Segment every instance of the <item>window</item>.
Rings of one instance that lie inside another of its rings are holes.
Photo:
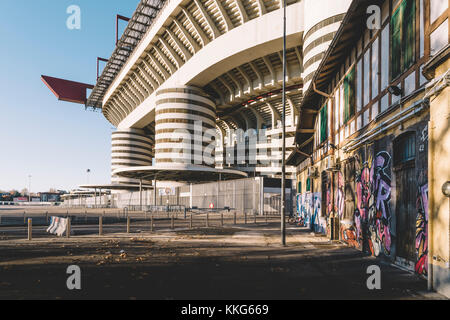
[[[370,50],[367,50],[364,55],[364,83],[363,102],[363,106],[366,106],[370,101],[370,62],[371,64],[370,57]]]
[[[445,11],[448,7],[448,3],[447,1],[437,0],[430,0],[430,22],[431,24],[435,22]]]
[[[345,85],[341,84],[339,92],[340,97],[339,100],[339,119],[340,117],[339,126],[341,126],[341,128],[344,124],[344,86]]]
[[[355,68],[353,67],[344,79],[344,122],[347,123],[350,118],[355,115],[355,107],[356,103],[355,94]]]
[[[362,73],[362,60],[359,60],[357,63],[357,67],[356,92],[356,104],[357,112],[361,111],[362,107]]]
[[[311,192],[311,180],[309,177],[306,182],[306,192]]]
[[[415,35],[416,31],[415,10],[415,0],[403,0],[392,16],[391,21],[391,35],[392,39],[391,52],[391,79],[395,79],[415,62]]]
[[[371,83],[372,81],[372,99],[373,99],[378,95],[379,91],[379,38],[376,38],[373,43],[371,48],[372,52],[372,72],[371,74],[372,78]]]
[[[382,90],[386,89],[389,84],[389,29],[389,24],[382,30],[381,39],[381,90]]]
[[[448,19],[447,19],[430,35],[431,55],[434,55],[446,45],[448,44]]]
[[[298,184],[298,193],[302,193],[302,183],[301,180]]]
[[[321,109],[320,114],[320,143],[323,143],[328,137],[328,117],[327,104],[325,104],[325,106]]]
[[[397,138],[394,144],[395,155],[394,160],[394,165],[400,165],[415,159],[416,154],[415,139],[415,133],[407,133]]]

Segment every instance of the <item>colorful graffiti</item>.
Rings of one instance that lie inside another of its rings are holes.
[[[299,216],[303,219],[305,227],[308,227],[315,232],[322,233],[326,233],[326,220],[321,215],[321,193],[305,193],[297,195],[297,212]]]
[[[345,197],[344,190],[344,178],[341,172],[338,172],[336,176],[337,178],[337,191],[335,199],[335,210],[341,219],[343,217],[344,213],[344,206],[345,202],[344,195]]]
[[[302,218],[303,223],[303,227],[310,227],[311,217],[311,210],[312,204],[311,193],[305,193],[303,194],[298,194],[297,197],[297,213],[300,218]]]
[[[321,217],[321,203],[322,199],[321,197],[321,193],[314,193],[313,196],[313,214],[311,222],[312,222],[312,228],[311,228],[314,232],[326,234],[327,232],[327,221],[326,217]]]
[[[415,245],[417,256],[417,261],[415,267],[415,271],[419,274],[423,275],[427,275],[428,259],[428,231],[427,233],[428,225],[428,184],[426,184],[418,188],[417,207],[416,232],[416,238]]]
[[[370,252],[373,256],[378,256],[382,253],[385,255],[390,255],[391,247],[391,234],[390,230],[391,216],[390,200],[391,198],[391,179],[389,175],[391,160],[389,153],[382,151],[377,154],[373,160],[369,156],[367,161],[360,166],[360,170],[356,170],[356,207],[354,215],[354,225],[349,228],[342,230],[341,233],[346,234],[350,244],[362,249],[366,252]]]

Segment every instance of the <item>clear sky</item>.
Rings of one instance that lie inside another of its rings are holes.
[[[1,0],[0,5],[0,135],[0,190],[21,189],[28,187],[28,176],[32,174],[31,183],[31,192],[46,191],[52,188],[69,190],[87,182],[86,169],[91,169],[89,183],[110,183],[110,135],[114,128],[101,114],[83,110],[85,106],[59,101],[54,96],[40,79],[41,74],[94,84],[96,75],[96,56],[109,58],[114,48],[115,36],[115,14],[121,14],[130,17],[138,5],[138,0]],[[78,5],[81,9],[81,30],[69,30],[65,24],[69,15],[65,12],[70,5]]]

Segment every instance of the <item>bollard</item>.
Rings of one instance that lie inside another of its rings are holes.
[[[206,213],[206,226],[208,229],[209,225],[209,213]]]
[[[190,216],[190,229],[194,228],[193,227],[193,213],[191,213]]]
[[[99,216],[99,236],[102,236],[103,234],[103,216]]]
[[[237,223],[237,214],[235,210],[234,212],[234,225],[238,224]]]
[[[130,232],[130,225],[131,223],[129,215],[127,218],[127,234],[131,233]]]
[[[174,227],[174,213],[172,213],[171,220],[171,228],[173,231]]]
[[[154,218],[152,213],[151,217],[150,226],[150,231],[153,232],[154,230]]]
[[[225,214],[221,213],[221,226],[224,227],[224,215]]]
[[[244,212],[244,224],[247,224],[247,212]]]
[[[268,217],[266,213],[265,215],[265,222],[267,225],[268,221]]]
[[[25,210],[23,214],[24,224],[26,224],[26,214]]]
[[[32,239],[32,220],[30,217],[28,220],[28,241],[31,241]]]
[[[255,212],[254,215],[254,224],[257,224],[257,216]]]
[[[66,235],[67,238],[70,238],[71,230],[71,220],[69,216],[67,219]]]
[[[46,222],[48,223],[49,222],[48,211],[46,211]]]

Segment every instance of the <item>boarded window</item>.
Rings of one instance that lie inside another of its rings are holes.
[[[344,79],[344,120],[345,124],[351,117],[355,115],[355,108],[356,104],[355,93],[355,68],[353,67]]]
[[[404,33],[403,40],[403,55],[404,59],[403,64],[403,71],[404,71],[414,64],[415,60],[415,52],[416,44],[415,46],[416,25],[415,21],[416,21],[415,0],[404,0],[405,5],[404,18],[404,24],[403,29]]]
[[[415,62],[415,35],[416,31],[415,12],[415,0],[403,0],[402,2],[392,16],[391,21],[391,34],[392,40],[391,51],[391,78],[395,79]]]
[[[325,104],[325,106],[321,109],[320,114],[320,143],[323,143],[328,137],[328,119],[327,104]]]
[[[394,145],[394,149],[396,150],[394,160],[395,165],[399,165],[415,159],[416,155],[415,133],[409,133],[399,137],[396,141]]]

